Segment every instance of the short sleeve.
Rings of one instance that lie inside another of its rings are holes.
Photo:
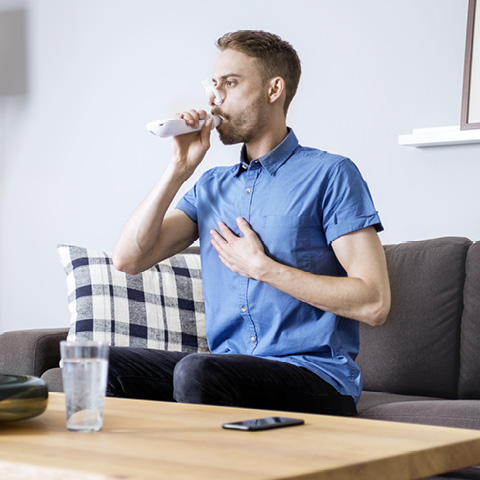
[[[323,213],[323,225],[327,241],[329,244],[339,237],[373,225],[377,231],[382,231],[383,227],[375,207],[368,187],[357,167],[351,160],[345,158],[333,167],[328,177],[323,197],[322,209]]]
[[[197,184],[195,184],[180,200],[176,205],[176,209],[183,211],[192,221],[198,224],[198,220],[197,205],[198,205],[197,198]]]

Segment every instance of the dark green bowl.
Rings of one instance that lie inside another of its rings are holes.
[[[48,390],[44,381],[39,378],[30,376],[8,375],[0,374],[0,423],[30,418],[39,415],[45,411],[48,401]]]

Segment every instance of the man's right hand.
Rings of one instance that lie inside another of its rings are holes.
[[[210,138],[212,119],[210,118],[205,123],[202,129],[199,131],[173,137],[172,146],[172,158],[169,166],[173,168],[176,175],[179,175],[183,181],[187,180],[194,172],[197,167],[201,162],[210,147]],[[202,110],[198,111],[192,110],[177,115],[177,117],[184,119],[187,124],[195,128],[199,126],[199,121],[205,119],[207,115],[206,111]]]

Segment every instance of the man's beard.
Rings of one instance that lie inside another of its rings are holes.
[[[213,108],[211,112],[212,114],[221,116],[224,120],[217,130],[219,134],[220,141],[226,145],[231,145],[239,143],[249,143],[255,136],[258,131],[265,124],[265,114],[263,98],[259,95],[252,105],[243,109],[233,116],[223,113],[221,109],[217,107]]]

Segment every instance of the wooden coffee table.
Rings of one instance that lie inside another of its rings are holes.
[[[310,479],[346,480],[371,479],[404,479],[419,478],[480,463],[480,431],[416,425],[349,418],[182,404],[106,398],[104,429],[97,433],[75,433],[66,431],[63,394],[50,394],[48,410],[37,418],[0,425],[0,479],[5,480],[17,479],[81,480],[132,479],[207,479],[211,480]],[[282,415],[303,418],[306,425],[257,432],[245,432],[221,429],[221,423],[261,417]]]

